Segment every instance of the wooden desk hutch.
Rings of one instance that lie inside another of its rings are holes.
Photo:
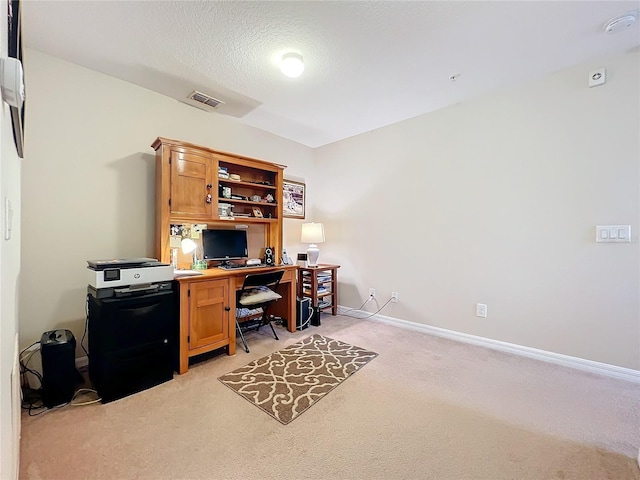
[[[171,250],[170,243],[171,225],[206,224],[208,228],[235,228],[238,224],[249,230],[249,257],[262,257],[264,246],[273,247],[277,265],[282,253],[282,229],[283,165],[220,151],[184,142],[159,137],[151,144],[156,152],[156,209],[155,254],[160,261],[170,263]],[[239,278],[257,269],[239,269],[228,271],[215,268],[204,271],[205,275],[177,278],[180,292],[180,334],[178,343],[180,348],[180,374],[187,371],[189,357],[226,346],[230,355],[235,353],[235,288]],[[285,275],[291,279],[282,286],[284,293],[279,313],[285,317],[290,331],[295,332],[296,275],[293,270]],[[233,212],[242,216],[221,215],[220,204],[231,204]],[[189,257],[178,262],[178,268],[190,269]],[[255,201],[255,196],[264,199],[269,195],[273,197],[272,202]],[[262,217],[253,216],[254,206],[262,211]],[[219,171],[226,171],[230,178],[219,178]],[[227,192],[226,196],[222,196],[223,186]]]

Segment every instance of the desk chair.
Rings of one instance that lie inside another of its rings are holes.
[[[241,327],[239,320],[246,316],[242,314],[248,310],[252,311],[256,309],[262,309],[262,314],[259,322],[255,330],[257,330],[264,325],[269,325],[276,340],[279,340],[268,313],[268,307],[282,297],[275,291],[277,288],[284,274],[284,270],[280,270],[271,272],[252,274],[247,275],[244,279],[242,289],[237,292],[236,309],[236,328],[244,346],[246,352],[249,353],[249,349],[245,340],[244,333],[252,327]]]

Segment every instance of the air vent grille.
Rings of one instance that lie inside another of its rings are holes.
[[[224,102],[215,98],[198,91],[193,91],[188,97],[189,99],[207,106],[210,108],[216,108],[220,105],[225,103]]]

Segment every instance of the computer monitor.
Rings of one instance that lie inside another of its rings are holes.
[[[206,260],[217,260],[225,263],[230,260],[236,260],[248,257],[248,249],[247,234],[246,230],[225,230],[207,229],[202,231],[204,258]]]

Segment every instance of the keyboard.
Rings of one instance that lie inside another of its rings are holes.
[[[238,268],[245,269],[263,267],[265,267],[268,265],[264,264],[256,264],[252,265],[240,264],[228,264],[224,265],[220,265],[217,267],[223,269],[227,270],[240,269]]]

